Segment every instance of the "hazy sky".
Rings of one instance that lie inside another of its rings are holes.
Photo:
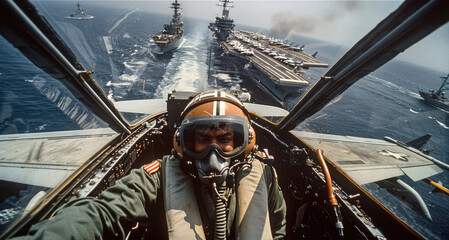
[[[286,34],[294,32],[304,35],[337,43],[350,47],[360,39],[380,21],[400,5],[403,1],[254,1],[244,1],[234,0],[230,15],[237,25],[248,25],[281,32]],[[398,56],[399,59],[416,63],[444,72],[449,72],[449,23],[436,31]],[[218,1],[189,1],[181,0],[184,16],[212,20],[222,12],[217,5]],[[143,6],[142,10],[171,14],[168,5],[170,1],[152,1],[147,7]]]

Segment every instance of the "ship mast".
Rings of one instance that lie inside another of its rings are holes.
[[[181,10],[180,5],[180,3],[178,3],[178,0],[175,0],[172,4],[171,8],[175,10],[174,11],[172,22],[173,23],[178,25],[180,22],[180,15],[181,17],[180,8]]]
[[[216,19],[215,23],[211,23],[209,27],[212,30],[219,41],[226,41],[230,34],[230,33],[234,28],[235,27],[233,19],[229,18],[229,8],[233,6],[231,6],[232,2],[229,1],[231,0],[219,0],[219,2],[218,6],[222,6],[223,8],[221,17],[216,17]]]
[[[442,92],[446,90],[449,90],[447,81],[449,77],[449,73],[446,77],[442,76],[440,77],[443,81],[442,85],[440,87],[435,93],[435,95],[441,95]]]
[[[156,42],[165,38],[163,34],[174,35],[180,35],[184,34],[182,29],[183,23],[180,19],[181,14],[180,10],[181,8],[181,4],[177,1],[179,0],[175,0],[172,3],[170,8],[174,9],[173,17],[170,23],[168,24],[164,24],[164,29],[161,33],[154,36]],[[159,35],[161,37],[156,37]]]
[[[229,8],[233,6],[231,5],[228,6],[228,4],[232,4],[233,3],[229,1],[231,0],[219,0],[220,3],[217,5],[219,6],[223,6],[222,14],[222,18],[227,19],[229,19]],[[219,4],[221,3],[221,5]]]

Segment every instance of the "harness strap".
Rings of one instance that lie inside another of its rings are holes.
[[[169,239],[206,239],[205,233],[203,227],[200,211],[198,206],[199,200],[195,194],[193,178],[183,172],[179,166],[179,160],[171,155],[162,164],[162,181],[164,201]],[[268,207],[268,186],[267,177],[264,171],[265,165],[255,158],[251,166],[237,172],[236,179],[236,204],[235,221],[236,239],[272,239]]]
[[[238,183],[237,192],[237,209],[236,216],[237,223],[236,227],[237,235],[240,239],[272,239],[272,236],[269,217],[268,204],[268,188],[264,170],[264,164],[255,158],[251,168],[242,169],[237,176],[236,182]]]
[[[165,173],[164,180],[165,184],[164,191],[164,201],[169,239],[206,239],[203,229],[202,223],[195,194],[192,178],[184,173],[179,166],[179,160],[172,156],[167,159],[165,163]]]

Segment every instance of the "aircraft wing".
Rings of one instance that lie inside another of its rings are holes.
[[[282,108],[273,106],[260,104],[250,103],[243,103],[246,109],[250,112],[252,112],[260,116],[267,117],[283,117],[287,115],[288,111]]]
[[[167,110],[167,103],[166,99],[144,99],[142,100],[133,100],[119,101],[114,103],[115,107],[121,112],[134,113],[146,114],[150,115],[158,113]]]
[[[167,110],[167,101],[164,99],[145,99],[143,100],[134,100],[118,101],[114,103],[116,107],[120,112],[135,113],[146,114],[150,115],[158,113]],[[277,118],[281,119],[289,113],[285,109],[273,106],[259,104],[253,103],[247,103],[243,103],[247,110],[265,118],[270,119]],[[195,92],[190,93],[192,96],[196,94]]]
[[[30,185],[54,188],[95,154],[119,135],[111,129],[91,129],[83,130],[54,132],[0,135],[0,149],[1,154],[0,163],[0,180]]]
[[[420,155],[396,144],[381,140],[357,137],[343,136],[297,131],[290,131],[314,149],[320,148],[323,149],[325,157],[344,172],[353,180],[360,185],[405,175],[409,176],[414,182],[442,172],[441,168],[437,166],[431,161]]]

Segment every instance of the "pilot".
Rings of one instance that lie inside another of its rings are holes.
[[[135,169],[101,194],[98,198],[81,198],[70,202],[56,212],[53,217],[31,227],[25,239],[124,239],[138,223],[140,229],[146,229],[146,238],[159,239],[284,239],[286,231],[286,208],[283,196],[277,181],[276,172],[272,166],[265,164],[261,154],[257,150],[255,133],[250,123],[249,114],[240,101],[232,95],[222,91],[208,91],[195,96],[188,104],[181,115],[182,123],[174,134],[172,154],[160,160],[156,160],[139,169]]]

